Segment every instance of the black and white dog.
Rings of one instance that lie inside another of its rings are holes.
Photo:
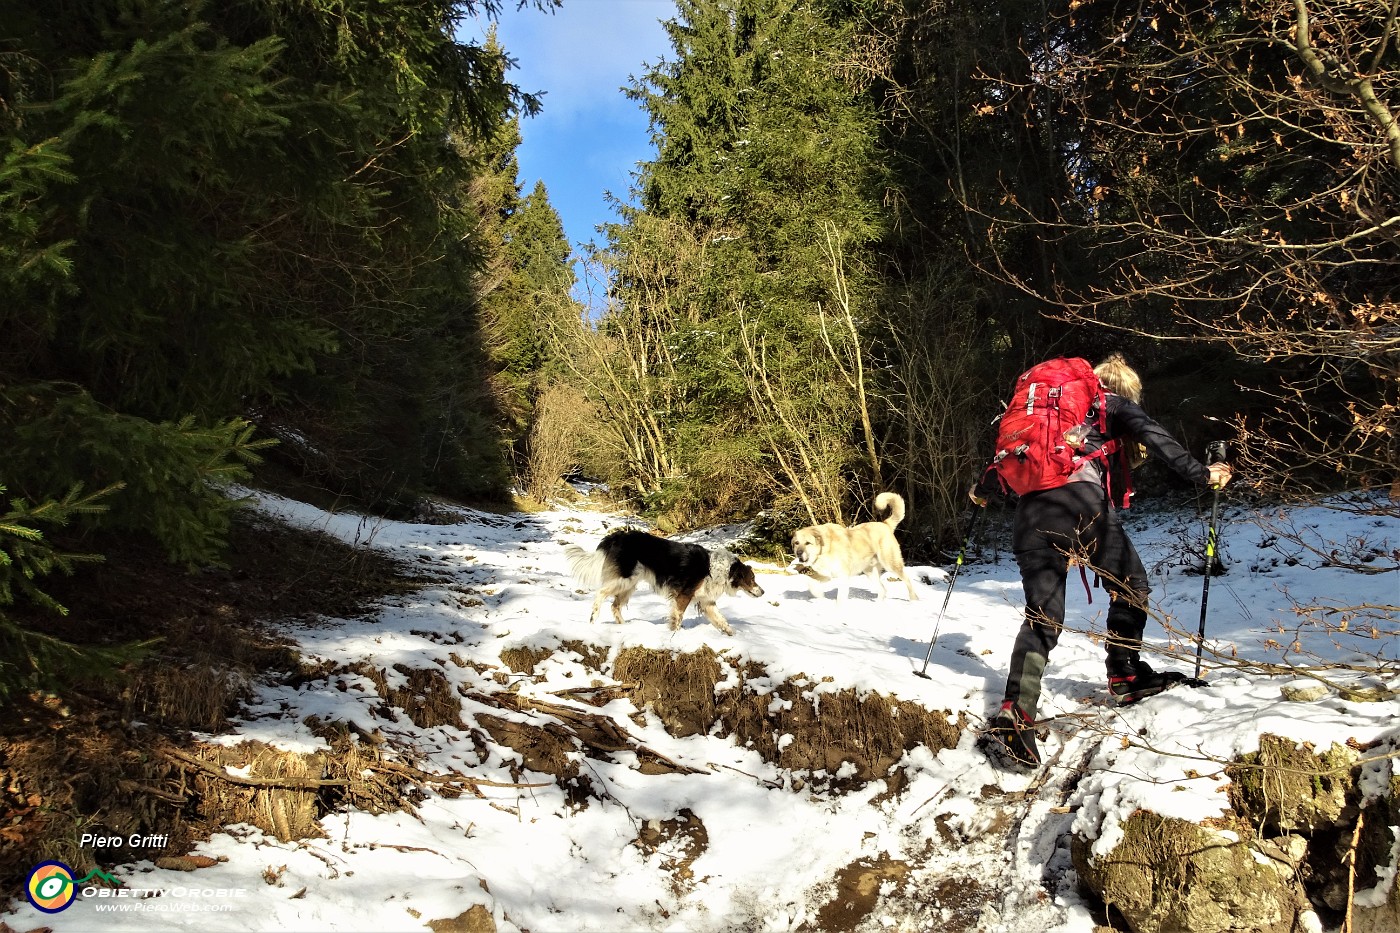
[[[624,621],[622,612],[636,587],[644,581],[671,603],[670,629],[677,630],[687,608],[693,600],[699,611],[724,633],[733,635],[733,630],[715,606],[719,597],[741,591],[760,598],[764,592],[758,585],[753,570],[727,550],[706,548],[700,545],[673,541],[639,530],[628,529],[609,534],[592,553],[574,544],[566,547],[566,557],[573,577],[588,589],[596,591],[589,622],[595,621],[604,600],[611,597],[614,618],[619,625]]]

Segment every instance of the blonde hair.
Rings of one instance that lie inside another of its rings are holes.
[[[1094,372],[1106,390],[1140,404],[1142,396],[1142,384],[1140,376],[1127,362],[1121,353],[1113,352],[1094,368]],[[1148,454],[1146,448],[1140,443],[1125,441],[1124,451],[1128,455],[1129,467],[1136,468],[1146,461]]]
[[[1141,378],[1120,353],[1114,351],[1093,369],[1104,388],[1135,403],[1141,403],[1142,391]]]

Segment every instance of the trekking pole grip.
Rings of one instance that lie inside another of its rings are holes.
[[[1228,472],[1227,456],[1226,445],[1224,441],[1215,441],[1207,443],[1205,454],[1205,464],[1209,468],[1217,464],[1225,464]],[[1210,487],[1217,492],[1229,480],[1228,479],[1218,484],[1212,481]]]

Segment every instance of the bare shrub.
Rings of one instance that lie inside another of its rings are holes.
[[[664,330],[657,322],[665,319],[660,298],[647,293],[630,305],[617,298],[609,285],[606,297],[607,310],[598,322],[549,320],[551,351],[568,371],[568,376],[590,407],[590,459],[598,473],[620,496],[646,499],[659,493],[666,481],[676,476],[674,440],[669,427],[679,404],[673,388],[675,368]],[[617,276],[631,274],[644,281],[649,269],[614,269],[595,258],[589,277],[602,282],[612,282]],[[681,231],[668,228],[663,238],[672,244],[688,241]]]
[[[947,539],[946,529],[957,526],[959,515],[968,508],[966,493],[990,446],[990,425],[1000,403],[986,389],[989,358],[987,327],[977,321],[977,287],[959,280],[958,271],[949,269],[944,277],[934,275],[904,290],[899,301],[898,325],[892,329],[891,429],[884,445],[885,460],[915,519],[912,525],[931,537]]]
[[[536,402],[534,421],[529,434],[524,475],[521,479],[522,489],[533,499],[543,502],[557,494],[563,486],[565,477],[579,466],[581,444],[588,430],[594,412],[584,396],[576,387],[556,381],[547,387]]]

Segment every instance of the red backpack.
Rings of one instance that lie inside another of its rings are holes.
[[[1112,439],[1093,452],[1083,453],[1082,446],[1094,430],[1103,438],[1107,433],[1105,393],[1091,365],[1083,358],[1058,358],[1040,363],[1018,376],[1010,403],[1000,419],[995,454],[988,470],[995,470],[1003,486],[1018,495],[1063,486],[1074,471],[1087,462],[1109,456],[1118,449],[1118,442]]]

